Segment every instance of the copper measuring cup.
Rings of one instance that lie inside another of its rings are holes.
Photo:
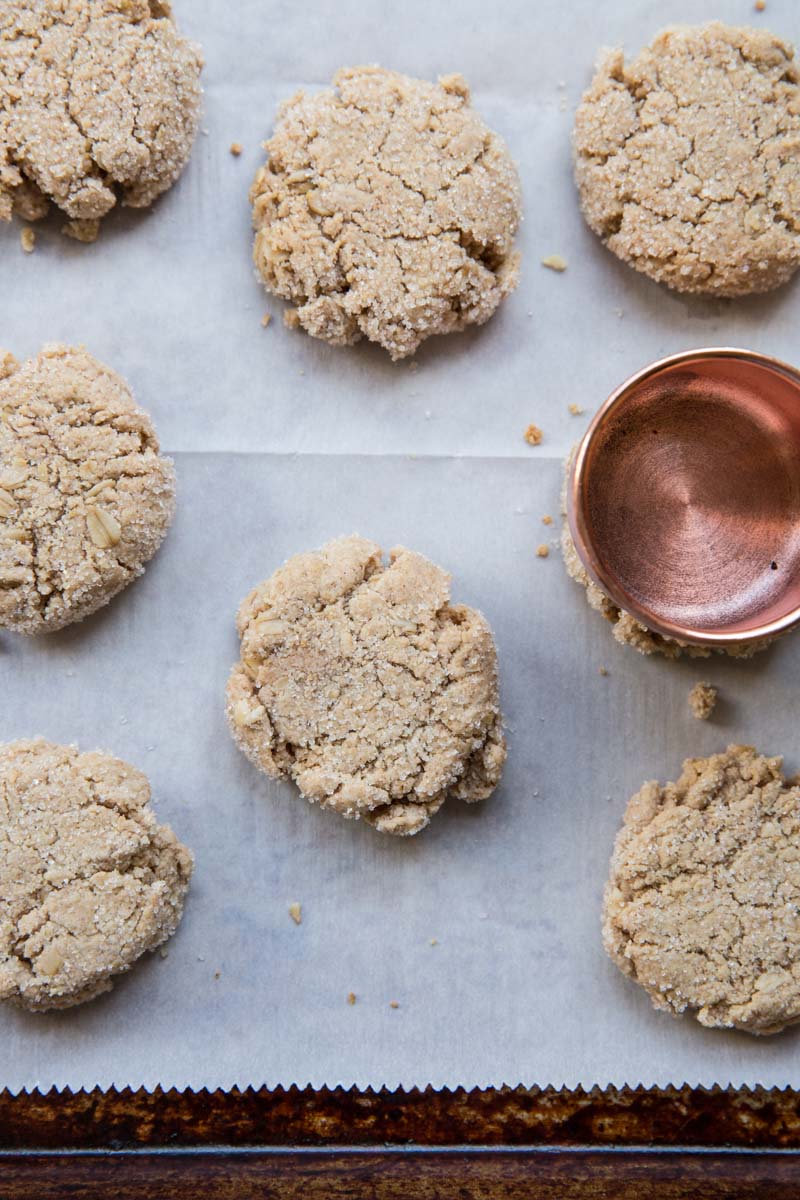
[[[800,371],[773,358],[740,349],[714,348],[688,351],[657,361],[631,377],[611,394],[592,421],[573,459],[567,489],[568,520],[576,549],[590,577],[618,605],[651,631],[692,644],[726,646],[777,635],[800,623]]]

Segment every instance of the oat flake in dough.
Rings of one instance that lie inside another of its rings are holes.
[[[500,779],[506,754],[498,696],[496,652],[490,628],[480,612],[450,602],[450,576],[425,558],[401,547],[392,551],[386,567],[379,545],[352,535],[329,543],[316,552],[295,556],[244,599],[237,616],[242,658],[233,671],[228,685],[228,715],[236,743],[258,767],[273,778],[292,777],[305,797],[350,818],[362,817],[382,832],[401,835],[418,833],[449,797],[473,802],[488,797]]]
[[[167,0],[4,0],[0,7],[0,219],[9,219],[14,211],[28,221],[45,216],[50,200],[70,218],[63,231],[85,242],[96,237],[100,219],[118,203],[144,208],[175,182],[188,160],[199,122],[201,57],[198,48],[178,35]]]
[[[577,112],[574,136],[576,178],[586,221],[619,258],[656,280],[682,292],[732,296],[769,291],[785,283],[800,266],[800,76],[791,45],[766,31],[715,24],[664,29],[636,58],[626,62],[621,50],[607,51]]]
[[[128,969],[141,955],[165,942],[177,930],[192,869],[192,856],[167,825],[159,825],[150,806],[150,787],[144,775],[129,764],[101,753],[79,753],[75,747],[51,744],[42,738],[0,746],[0,998],[34,1011],[71,1007],[111,989],[113,976]]]
[[[691,1010],[703,1026],[735,1027],[754,1034],[772,1034],[800,1019],[800,786],[787,784],[780,769],[782,759],[761,756],[750,746],[730,746],[725,753],[686,761],[679,781],[663,785],[650,781],[630,800],[614,849],[604,907],[603,937],[606,950],[619,968],[646,989],[655,1007],[677,1014]]]
[[[295,304],[298,323],[309,333],[339,346],[365,337],[384,346],[395,360],[413,354],[424,338],[486,322],[516,283],[519,267],[512,240],[521,216],[518,174],[504,143],[471,108],[465,80],[454,74],[434,84],[371,66],[339,70],[332,89],[310,97],[300,92],[282,107],[272,139],[265,145],[270,157],[253,184],[256,267],[269,291]]]
[[[174,513],[175,482],[172,461],[162,457],[149,415],[137,407],[124,380],[83,350],[53,344],[23,365],[0,351],[0,628],[26,634],[54,631],[93,613],[139,575],[162,542]]]

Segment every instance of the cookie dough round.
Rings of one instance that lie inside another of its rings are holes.
[[[715,24],[664,29],[636,58],[626,63],[621,49],[606,53],[577,112],[574,135],[576,178],[587,223],[619,258],[651,277],[679,291],[729,297],[769,291],[785,283],[800,265],[800,73],[790,45],[768,32]]]
[[[79,753],[77,749],[37,739],[0,746],[0,998],[34,1011],[71,1007],[111,989],[113,976],[127,970],[142,954],[162,944],[177,930],[192,870],[193,858],[167,825],[159,825],[150,806],[150,788],[145,775],[126,763],[101,753]]]
[[[383,833],[407,835],[419,832],[450,796],[470,802],[488,798],[500,779],[506,753],[499,708],[496,652],[490,628],[481,613],[462,605],[450,605],[450,577],[427,559],[402,547],[392,551],[386,567],[379,545],[353,535],[330,542],[317,552],[295,556],[246,597],[237,615],[242,654],[228,684],[228,714],[235,741],[256,766],[274,778],[291,777],[306,798],[351,819],[362,817]]]
[[[680,780],[669,784],[648,783],[629,801],[622,828],[616,840],[604,906],[603,942],[613,961],[647,991],[655,1007],[677,1014],[690,1009],[704,1026],[738,1028],[754,1034],[772,1034],[800,1019],[800,787],[786,783],[779,758],[762,757],[751,747],[735,745],[712,757],[686,760]]]
[[[270,157],[253,184],[256,267],[268,290],[294,304],[291,317],[309,333],[335,345],[351,344],[364,337],[383,346],[395,360],[413,354],[424,338],[486,322],[517,282],[519,260],[512,243],[521,215],[518,174],[504,142],[487,127],[470,105],[467,85],[459,75],[444,76],[436,85],[375,67],[341,69],[333,79],[335,88],[310,97],[301,92],[282,106],[272,139],[265,145]]]
[[[98,221],[118,203],[144,208],[175,182],[188,160],[199,122],[201,56],[198,48],[178,35],[167,0],[59,0],[54,4],[35,0],[5,0],[0,7],[0,218],[9,219],[14,211],[29,221],[46,215],[50,200],[71,219],[64,231],[86,241],[97,235]]]
[[[160,546],[174,514],[175,481],[172,460],[162,457],[149,416],[136,406],[124,380],[83,350],[53,344],[20,366],[11,355],[0,352],[0,627],[28,635],[57,630],[98,610],[135,578]]]

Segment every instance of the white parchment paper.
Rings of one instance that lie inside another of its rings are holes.
[[[658,0],[406,3],[181,0],[180,27],[205,46],[206,128],[182,182],[149,214],[112,218],[94,248],[67,243],[54,221],[40,230],[35,254],[22,256],[17,226],[0,230],[0,342],[22,357],[49,340],[80,341],[127,376],[177,462],[180,506],[176,525],[145,577],[93,620],[36,642],[0,635],[0,738],[39,735],[115,752],[149,773],[158,812],[195,851],[198,863],[183,923],[166,956],[144,960],[103,999],[60,1015],[0,1012],[0,1087],[345,1085],[752,1084],[800,1086],[800,1044],[796,1033],[759,1041],[663,1016],[604,959],[598,912],[612,843],[627,797],[647,778],[675,778],[683,758],[744,739],[798,767],[796,690],[800,639],[791,639],[751,662],[665,663],[619,647],[565,574],[557,553],[539,560],[534,547],[556,535],[540,518],[557,512],[561,458],[586,424],[566,411],[572,401],[592,411],[627,374],[659,355],[702,344],[741,344],[796,361],[797,284],[763,300],[710,303],[681,299],[636,276],[604,251],[582,224],[571,182],[568,139],[574,107],[601,44],[622,42],[634,50],[670,20],[760,21],[789,36],[798,30],[791,0],[771,0],[763,17],[745,0]],[[454,597],[485,610],[497,634],[511,753],[503,784],[482,807],[447,806],[422,836],[398,842],[320,811],[254,771],[232,745],[222,713],[225,679],[238,650],[232,618],[241,596],[289,555],[350,531],[419,549],[454,572]],[[338,351],[286,330],[251,273],[247,190],[278,102],[299,86],[321,86],[340,64],[374,60],[423,77],[460,69],[487,119],[506,136],[520,164],[526,205],[522,286],[487,328],[425,345],[412,368],[368,346]],[[698,677],[716,682],[723,697],[712,724],[693,720],[685,696]],[[530,420],[545,429],[545,443],[533,451],[521,439]],[[552,252],[569,260],[562,277],[538,266]],[[303,903],[301,927],[287,916],[291,901]],[[246,147],[239,160],[227,152],[232,140]],[[268,308],[277,318],[266,331],[259,320]]]

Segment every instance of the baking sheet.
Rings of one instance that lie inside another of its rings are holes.
[[[144,578],[83,626],[36,642],[0,635],[0,712],[3,740],[37,734],[112,751],[144,768],[153,783],[157,811],[197,853],[197,867],[183,924],[167,953],[142,962],[105,997],[73,1012],[34,1016],[11,1010],[0,1012],[0,1087],[304,1085],[705,1084],[800,1086],[800,1034],[759,1041],[665,1017],[605,959],[599,941],[599,906],[611,845],[627,798],[646,777],[674,778],[683,758],[746,739],[798,766],[795,695],[800,641],[792,638],[751,662],[664,663],[619,647],[564,573],[557,554],[539,560],[534,547],[554,534],[539,519],[557,510],[561,457],[586,424],[566,411],[571,401],[592,410],[625,375],[656,356],[700,344],[741,344],[794,360],[798,285],[762,300],[711,303],[677,299],[621,266],[583,229],[571,187],[568,142],[571,114],[599,45],[622,40],[635,49],[666,21],[720,18],[793,32],[789,0],[772,0],[764,17],[742,0],[701,3],[478,3],[239,3],[185,0],[177,6],[182,29],[205,45],[206,129],[183,181],[148,215],[123,214],[87,249],[59,238],[57,221],[41,229],[33,256],[21,255],[18,226],[0,230],[0,341],[22,357],[49,339],[82,342],[129,378],[177,463],[181,501],[176,526]],[[260,777],[234,748],[223,719],[223,686],[237,650],[232,614],[245,591],[292,553],[356,529],[388,546],[401,542],[429,554],[454,573],[454,597],[483,608],[497,633],[511,752],[503,784],[484,806],[447,805],[423,836],[400,843],[310,807],[291,788]],[[322,85],[340,64],[375,60],[424,77],[461,69],[488,121],[505,134],[520,162],[526,207],[521,288],[485,329],[427,344],[411,364],[395,364],[371,346],[338,351],[281,328],[279,304],[264,299],[250,269],[247,190],[277,103],[301,84]],[[698,677],[718,683],[723,697],[712,724],[693,720],[685,696]],[[546,431],[542,447],[528,450],[520,435],[532,419]],[[539,259],[554,252],[569,259],[563,277],[541,269]],[[304,905],[301,927],[287,916],[292,900]],[[234,139],[246,146],[240,160],[227,152]],[[268,308],[277,318],[266,331],[259,320]]]

